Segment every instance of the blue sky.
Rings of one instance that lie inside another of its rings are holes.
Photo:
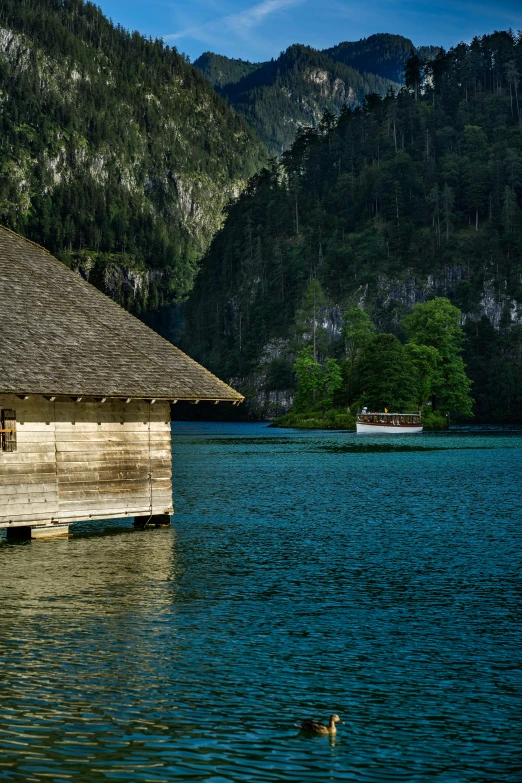
[[[411,38],[416,45],[433,44],[448,47],[462,40],[469,41],[474,35],[491,32],[496,29],[522,29],[522,0],[394,0],[258,0],[96,0],[105,14],[128,29],[163,39],[195,59],[204,51],[209,50],[232,57],[258,61],[275,57],[292,43],[303,43],[318,48],[325,48],[345,40],[357,40],[377,32],[397,33]]]

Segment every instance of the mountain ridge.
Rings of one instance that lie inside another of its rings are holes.
[[[384,95],[391,89],[398,91],[403,83],[403,64],[409,54],[416,49],[410,39],[389,34],[376,34],[356,42],[343,42],[329,49],[319,50],[303,44],[293,44],[275,59],[261,63],[252,63],[206,52],[194,62],[214,87],[250,125],[272,154],[279,155],[289,148],[299,127],[309,125],[317,127],[325,109],[337,116],[345,103],[351,108],[361,105],[369,92]],[[438,47],[424,47],[426,56],[433,56]]]

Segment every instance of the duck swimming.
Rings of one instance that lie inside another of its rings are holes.
[[[336,733],[336,723],[343,723],[337,714],[332,714],[327,725],[311,719],[306,719],[299,723],[294,724],[299,727],[301,731],[308,734],[323,735],[331,735]]]

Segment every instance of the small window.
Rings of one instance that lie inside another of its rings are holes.
[[[16,428],[16,411],[5,409],[1,411],[1,440],[2,450],[6,452],[15,452],[17,447]]]

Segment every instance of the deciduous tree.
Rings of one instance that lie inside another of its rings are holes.
[[[441,357],[437,349],[432,346],[421,345],[413,343],[410,343],[405,346],[405,350],[410,360],[414,373],[413,382],[415,393],[415,401],[418,408],[421,409],[424,403],[430,401],[435,387],[440,383],[440,375]]]
[[[298,387],[295,406],[298,410],[317,405],[323,409],[323,413],[332,406],[335,394],[342,385],[342,376],[341,369],[337,361],[329,358],[323,366],[313,358],[313,346],[308,346],[299,352],[294,368],[298,379]]]
[[[432,404],[434,411],[439,406],[446,410],[455,412],[468,416],[472,416],[471,382],[467,376],[462,356],[462,347],[464,340],[464,334],[461,324],[461,311],[447,299],[439,297],[422,304],[415,305],[411,314],[405,317],[403,324],[410,343],[421,346],[431,346],[437,350],[440,358],[437,374],[432,380]]]
[[[357,370],[359,386],[361,390],[361,401],[372,410],[381,411],[387,408],[392,411],[400,412],[414,399],[415,389],[413,378],[412,364],[404,348],[395,335],[389,334],[377,334],[367,342],[357,363]]]

